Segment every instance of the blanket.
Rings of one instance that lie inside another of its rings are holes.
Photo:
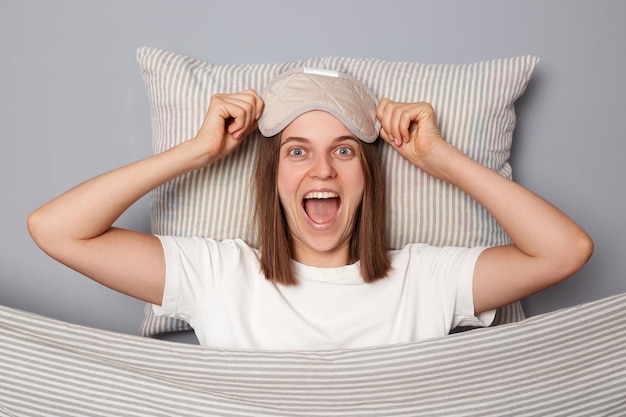
[[[626,415],[626,293],[530,318],[517,323],[475,330],[420,342],[368,348],[327,351],[249,351],[225,350],[158,340],[85,327],[6,307],[0,307],[0,415],[13,416],[326,416],[473,416],[477,415],[610,416]]]

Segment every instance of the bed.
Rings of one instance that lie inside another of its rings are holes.
[[[223,350],[151,338],[191,330],[188,324],[176,318],[155,316],[148,305],[139,336],[115,333],[67,323],[6,307],[0,307],[0,414],[10,416],[146,416],[268,416],[318,416],[341,415],[365,416],[608,415],[626,415],[626,293],[526,319],[521,302],[499,308],[493,327],[458,331],[446,337],[405,344],[346,350],[314,351],[251,351]],[[153,148],[157,153],[193,136],[201,123],[212,94],[251,88],[262,89],[265,82],[280,72],[296,66],[327,67],[356,75],[380,96],[403,101],[427,101],[434,105],[444,137],[476,160],[512,180],[509,158],[516,118],[513,104],[523,93],[538,60],[533,55],[459,65],[441,65],[336,57],[317,57],[304,60],[270,64],[220,65],[156,48],[140,48],[138,58],[152,108]],[[154,234],[210,236],[217,239],[241,238],[254,247],[257,233],[252,224],[250,183],[256,150],[254,137],[218,163],[171,181],[151,193],[151,222]],[[417,241],[437,245],[486,246],[510,243],[506,234],[482,208],[458,190],[426,175],[380,144],[388,196],[388,231],[392,249]]]
[[[346,415],[361,416],[496,416],[513,415],[570,416],[626,416],[626,293],[496,327],[479,329],[421,342],[363,349],[328,351],[267,352],[222,350],[117,333],[75,325],[7,307],[0,307],[0,415],[13,416],[314,416]]]

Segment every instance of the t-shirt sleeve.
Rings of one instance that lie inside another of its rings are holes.
[[[483,327],[491,324],[495,316],[495,310],[475,315],[474,311],[473,290],[473,279],[475,266],[478,258],[485,248],[481,247],[468,248],[462,247],[438,247],[421,244],[409,245],[409,251],[414,255],[411,255],[411,269],[416,276],[421,276],[430,283],[423,288],[430,288],[433,293],[433,299],[422,299],[421,302],[428,304],[435,310],[442,313],[442,324],[451,329],[458,326]]]
[[[473,281],[475,265],[479,256],[485,248],[483,247],[476,247],[468,250],[463,257],[460,267],[460,271],[456,289],[456,300],[454,318],[452,322],[452,328],[459,326],[484,327],[491,325],[495,317],[495,310],[491,310],[475,315],[473,295]]]
[[[206,268],[203,261],[203,256],[207,256],[208,249],[205,244],[196,238],[181,238],[170,236],[157,236],[161,242],[165,258],[166,276],[164,292],[161,306],[153,305],[153,312],[159,316],[163,315],[178,318],[190,322],[194,316],[195,310],[194,294],[202,292],[198,285],[202,283],[201,276],[206,275]]]
[[[219,242],[212,239],[200,237],[189,237],[157,236],[160,240],[164,251],[166,270],[165,287],[161,306],[153,305],[153,310],[156,315],[164,315],[184,320],[194,326],[194,318],[200,316],[219,286],[234,264],[241,265],[242,259],[242,252],[249,250],[242,241],[232,240]]]

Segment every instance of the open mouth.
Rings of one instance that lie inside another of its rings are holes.
[[[324,191],[322,192],[311,192],[304,196],[303,207],[308,217],[316,224],[326,224],[335,219],[340,206],[341,201],[338,195],[333,192]]]

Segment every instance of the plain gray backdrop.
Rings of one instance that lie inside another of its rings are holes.
[[[156,47],[219,63],[277,62],[314,56],[349,56],[432,63],[461,63],[531,54],[542,58],[524,96],[517,102],[518,124],[515,132],[512,162],[515,180],[559,206],[591,234],[597,246],[592,260],[570,280],[523,301],[530,316],[626,291],[626,235],[624,175],[626,104],[626,2],[603,0],[382,1],[334,0],[286,1],[273,0],[106,0],[0,0],[0,146],[0,237],[0,303],[85,325],[138,335],[144,303],[116,293],[51,260],[32,243],[24,223],[31,210],[83,180],[151,154],[151,122],[147,96],[134,54],[139,46]],[[117,224],[149,232],[149,202],[146,197],[124,214]]]

